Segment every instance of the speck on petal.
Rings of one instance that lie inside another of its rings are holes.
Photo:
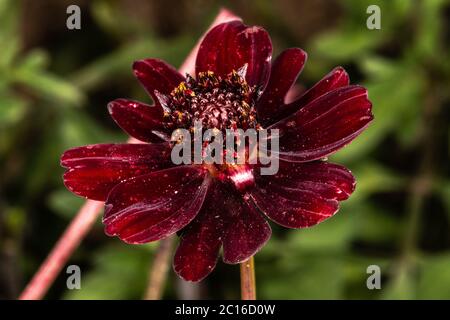
[[[289,48],[291,49],[284,50],[274,61],[271,66],[271,71],[268,83],[262,95],[259,99],[256,106],[257,108],[258,120],[264,124],[275,122],[274,116],[275,116],[284,109],[286,95],[293,85],[301,72],[306,61],[307,55],[304,51],[298,48]]]
[[[372,121],[373,117],[371,110],[372,106],[367,96],[367,90],[359,86],[346,86],[348,87],[339,88],[319,97],[308,104],[291,116],[280,121],[269,127],[269,129],[280,129],[280,151],[277,153],[282,160],[295,162],[302,162],[315,160],[326,156],[338,150],[350,142],[360,134],[368,125]]]
[[[234,264],[242,262],[248,259],[261,249],[269,239],[271,235],[271,228],[267,222],[257,210],[252,203],[241,197],[233,196],[229,198],[227,209],[229,212],[229,223],[223,241],[223,260],[225,263]]]
[[[293,114],[308,104],[329,92],[339,88],[348,86],[350,81],[347,72],[341,67],[337,67],[329,73],[312,87],[304,93],[297,99],[290,103],[286,104],[282,104],[277,107],[279,108],[274,108],[270,118],[268,124],[272,124]]]
[[[170,147],[168,143],[162,143],[160,144],[100,144],[74,148],[66,151],[61,158],[61,165],[67,169],[64,175],[64,183],[68,189],[78,195],[94,200],[105,201],[110,190],[116,185],[125,180],[141,175],[173,166],[170,157]]]
[[[168,94],[185,79],[176,69],[163,61],[158,59],[145,59],[134,62],[133,67],[134,73],[148,93],[152,96],[155,104],[159,104],[157,97],[155,94],[155,90],[162,94]]]
[[[297,105],[299,109],[304,106],[325,94],[329,92],[339,88],[348,86],[350,81],[349,77],[346,71],[341,67],[336,67],[329,73],[312,87],[308,90],[297,100],[292,103],[293,105]]]
[[[343,167],[338,165],[320,161],[305,163],[293,163],[281,161],[278,173],[272,176],[256,176],[256,187],[251,191],[251,196],[257,207],[276,223],[289,228],[302,228],[315,225],[335,214],[338,209],[338,201],[346,200],[355,189],[355,181],[350,171]]]
[[[151,106],[137,101],[122,99],[116,99],[108,104],[108,109],[111,116],[122,129],[131,136],[141,141],[157,143],[162,141],[169,136],[163,124],[163,111],[160,105]]]
[[[164,238],[180,230],[193,220],[201,208],[208,190],[210,179],[208,173],[200,166],[180,166],[169,169],[158,171],[129,180],[119,184],[111,190],[106,201],[103,222],[105,226],[105,232],[109,235],[116,235],[125,242],[134,244],[150,242]]]
[[[190,281],[199,281],[206,277],[216,266],[220,248],[222,244],[223,234],[228,222],[226,210],[223,206],[226,201],[227,194],[221,183],[216,180],[212,183],[204,204],[201,210],[197,216],[182,232],[179,245],[174,256],[173,266],[176,273],[185,280]]]
[[[246,81],[251,86],[256,85],[264,88],[267,82],[269,76],[272,51],[272,46],[270,38],[268,34],[263,28],[254,26],[250,27],[245,25],[239,20],[235,20],[229,22],[223,23],[215,27],[208,32],[200,45],[196,61],[196,73],[210,71],[212,71],[218,75],[223,77],[234,70],[237,71],[247,63]]]

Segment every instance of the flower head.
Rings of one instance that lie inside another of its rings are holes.
[[[60,161],[67,170],[64,176],[65,185],[74,193],[95,200],[105,201],[104,225],[107,235],[116,235],[125,242],[136,244],[159,240],[175,233],[180,234],[180,242],[174,258],[174,270],[185,280],[200,281],[214,269],[222,247],[224,263],[240,263],[256,253],[270,237],[271,229],[264,215],[274,222],[289,228],[302,228],[312,226],[334,215],[338,209],[339,201],[347,199],[354,190],[356,180],[346,168],[322,160],[346,145],[362,132],[372,120],[371,105],[365,88],[349,84],[349,77],[341,67],[336,68],[310,89],[289,103],[286,97],[306,62],[306,53],[298,48],[286,49],[272,62],[272,45],[268,33],[260,27],[250,27],[236,20],[215,26],[204,38],[197,54],[195,74],[183,76],[177,70],[157,58],[136,61],[133,66],[135,75],[153,99],[154,106],[131,100],[117,99],[108,105],[109,112],[118,125],[131,136],[145,143],[129,144],[99,144],[66,150]],[[169,140],[173,131],[181,128],[193,131],[196,120],[209,129],[278,129],[280,149],[276,154],[280,161],[279,171],[273,175],[263,175],[257,170],[258,164],[213,165],[209,164],[175,165],[171,160],[171,151],[174,144]]]

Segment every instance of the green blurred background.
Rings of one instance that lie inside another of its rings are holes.
[[[365,133],[330,160],[349,166],[358,180],[357,190],[335,217],[313,228],[305,230],[288,230],[273,226],[274,235],[266,247],[256,255],[258,298],[289,299],[450,299],[450,178],[449,174],[450,64],[450,3],[444,0],[333,0],[224,1],[188,0],[128,0],[106,1],[26,0],[20,1],[0,0],[0,298],[15,299],[84,201],[64,189],[58,159],[66,148],[92,143],[126,141],[126,136],[114,124],[107,113],[106,104],[115,98],[126,97],[145,101],[149,99],[132,75],[131,65],[134,60],[158,56],[177,67],[223,5],[244,18],[245,23],[263,25],[272,36],[275,54],[288,47],[302,47],[310,56],[298,83],[305,87],[311,86],[336,65],[347,68],[353,82],[367,86],[376,120]],[[129,246],[106,236],[99,221],[69,262],[82,266],[82,290],[66,290],[66,273],[61,274],[46,297],[52,299],[140,299],[144,294],[155,245]],[[239,298],[239,268],[219,262],[215,271],[199,285],[185,284],[170,271],[164,298]],[[71,4],[80,5],[82,14],[81,30],[69,31],[66,27],[66,7]],[[366,268],[372,264],[380,265],[382,273],[382,290],[368,290]],[[367,7],[375,3],[381,7],[381,30],[366,29]]]

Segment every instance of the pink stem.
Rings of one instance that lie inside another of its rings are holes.
[[[77,215],[72,221],[37,272],[19,297],[20,300],[37,300],[43,297],[69,258],[96,221],[103,206],[103,202],[88,200],[81,208]]]
[[[103,202],[88,200],[80,209],[76,216],[67,228],[45,260],[19,297],[20,300],[35,300],[42,299],[45,294],[74,251],[78,246],[92,227],[99,215],[103,206]],[[187,73],[194,74],[195,70],[195,61],[201,38],[179,69],[180,73]],[[219,13],[209,28],[221,23],[232,20],[241,19],[226,9],[221,9]],[[136,143],[136,139],[130,138],[127,143]]]

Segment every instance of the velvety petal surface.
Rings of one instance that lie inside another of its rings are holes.
[[[263,124],[269,125],[281,120],[293,114],[298,111],[306,105],[325,94],[336,89],[350,85],[349,84],[349,78],[347,73],[341,66],[334,69],[311,88],[292,101],[285,104],[283,99],[282,104],[274,105],[271,111],[272,113],[265,117]],[[266,102],[258,101],[258,105],[262,106]]]
[[[256,106],[259,123],[265,124],[271,121],[275,113],[285,105],[285,98],[288,92],[296,81],[304,66],[307,56],[306,52],[298,48],[291,48],[284,51],[276,58],[272,64],[268,83],[262,95],[259,99]]]
[[[180,230],[193,220],[199,211],[204,201],[210,181],[207,171],[200,167],[194,166],[180,166],[169,169],[158,171],[129,180],[119,184],[112,189],[107,198],[103,220],[105,231],[108,235],[116,235],[126,243],[144,243],[164,238]]]
[[[272,176],[256,176],[256,186],[251,192],[251,196],[257,207],[276,223],[289,228],[302,228],[312,226],[334,215],[338,209],[338,201],[346,200],[355,189],[355,180],[350,171],[343,167],[338,165],[320,161],[305,163],[293,163],[281,161],[278,173]]]
[[[159,144],[100,144],[74,148],[66,151],[61,158],[61,165],[68,169],[64,175],[64,183],[68,189],[78,195],[94,200],[105,201],[110,190],[119,183],[127,179],[173,166],[170,157],[171,150],[169,144],[165,143]]]
[[[346,71],[341,67],[337,67],[334,69],[307,91],[297,100],[292,105],[299,105],[299,108],[306,105],[316,99],[329,92],[339,88],[348,86],[350,81],[349,77]]]
[[[336,89],[314,100],[289,117],[282,120],[269,127],[271,129],[280,129],[280,145],[279,158],[287,161],[300,162],[315,160],[326,156],[336,151],[346,145],[360,134],[371,121],[373,117],[371,110],[372,105],[367,96],[367,90],[359,86],[349,86]]]
[[[223,260],[225,263],[234,264],[242,262],[249,258],[262,248],[269,239],[271,235],[271,228],[267,222],[248,199],[239,195],[233,195],[228,198],[226,206],[229,212],[229,224],[227,227],[227,231],[223,239]]]
[[[197,216],[182,232],[179,245],[174,256],[173,266],[176,273],[185,280],[190,281],[199,281],[206,277],[215,267],[217,262],[220,248],[222,244],[223,235],[227,225],[227,213],[223,205],[227,196],[219,183],[216,179],[211,185],[203,207]]]
[[[122,99],[116,99],[108,104],[108,109],[111,116],[122,129],[131,136],[141,141],[148,142],[159,142],[170,139],[170,134],[169,136],[163,125],[163,111],[160,105],[151,106],[137,101]]]
[[[247,64],[246,79],[249,85],[265,86],[269,76],[272,51],[272,46],[270,38],[268,34],[263,28],[254,26],[246,26],[240,21],[237,20],[221,24],[209,31],[201,43],[197,56],[196,65],[196,73],[210,71],[214,71],[217,75],[224,76],[233,71],[239,69]]]
[[[158,59],[145,59],[134,62],[133,66],[134,74],[146,90],[152,97],[156,105],[160,103],[155,91],[159,92],[160,94],[167,95],[185,79],[176,69],[163,61]]]

